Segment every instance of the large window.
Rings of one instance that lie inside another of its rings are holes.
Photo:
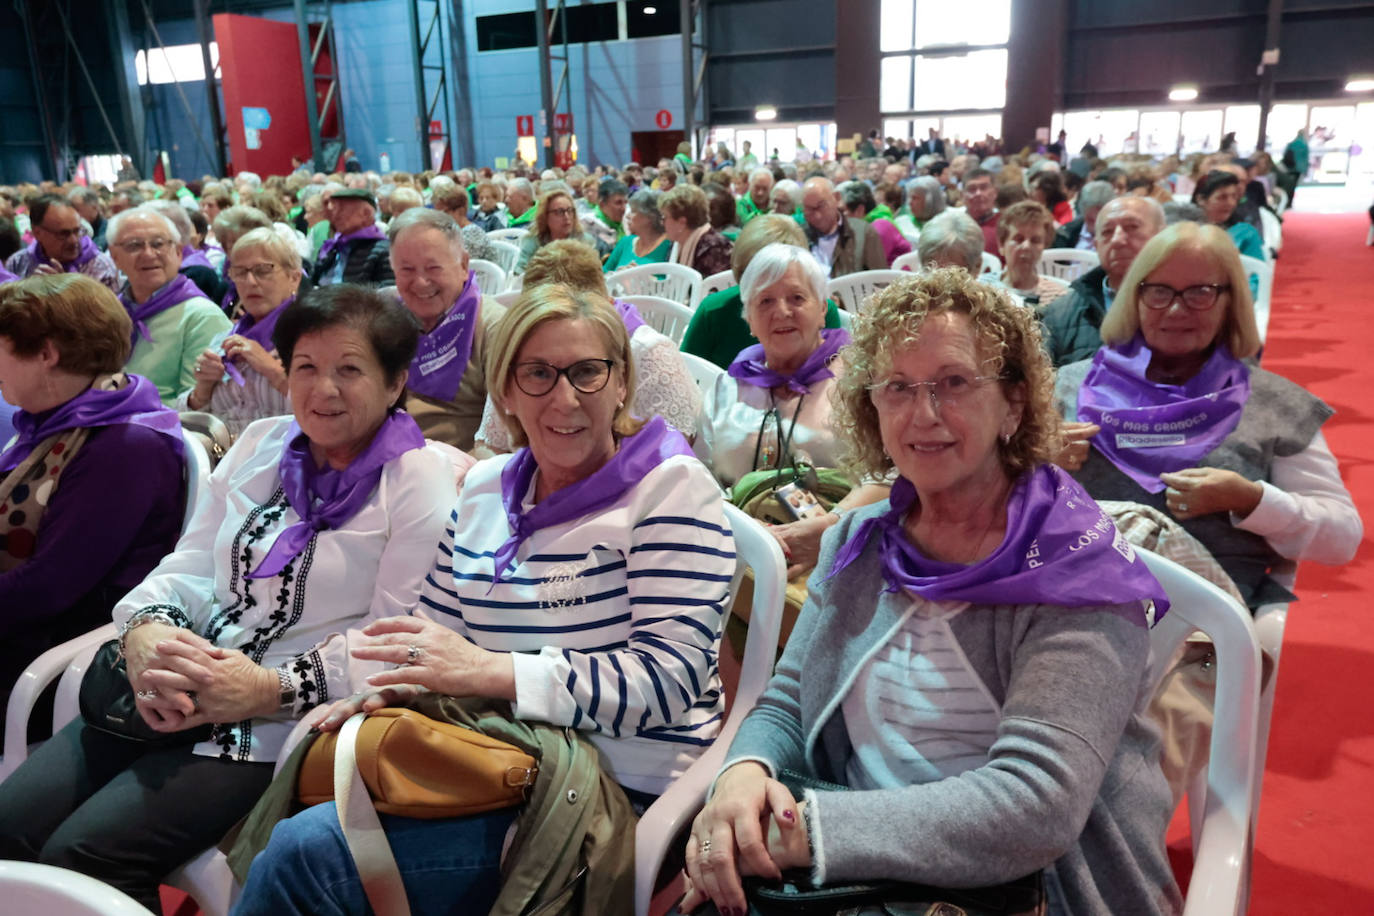
[[[139,49],[135,55],[135,67],[139,85],[201,81],[205,79],[204,62],[200,43],[154,48],[147,52]],[[217,78],[219,74],[219,54],[217,42],[211,42],[209,46],[211,63]]]
[[[961,4],[951,4],[946,0],[882,0],[880,12],[881,36],[880,104],[885,120],[903,122],[916,115],[937,116],[946,113],[982,118],[976,124],[955,122],[960,129],[979,129],[978,138],[985,133],[1001,135],[1000,115],[1006,99],[1007,45],[1010,26],[1010,0],[968,0]],[[926,132],[920,124],[912,123],[913,135],[922,139]],[[998,119],[992,130],[980,130],[991,123],[987,118]]]

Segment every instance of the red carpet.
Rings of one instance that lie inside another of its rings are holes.
[[[1298,602],[1291,607],[1285,634],[1261,810],[1251,896],[1253,914],[1374,913],[1374,873],[1368,858],[1374,847],[1374,707],[1368,693],[1374,674],[1374,625],[1369,602],[1374,593],[1374,555],[1369,540],[1374,491],[1374,249],[1364,246],[1368,216],[1291,213],[1284,218],[1284,248],[1277,265],[1272,314],[1263,366],[1306,387],[1337,410],[1324,429],[1347,484],[1366,521],[1366,538],[1355,561],[1342,569],[1309,564],[1299,567]]]

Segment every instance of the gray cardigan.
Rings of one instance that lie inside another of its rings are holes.
[[[1002,719],[986,765],[952,778],[897,789],[816,793],[811,817],[824,881],[898,879],[949,887],[974,887],[1001,883],[1044,869],[1053,912],[1078,914],[1177,913],[1182,901],[1166,857],[1164,837],[1171,813],[1171,796],[1159,765],[1159,734],[1144,714],[1151,694],[1146,672],[1150,634],[1120,606],[1067,609],[1009,605],[971,607],[951,620],[951,628],[969,662],[1002,707]],[[876,540],[846,569],[826,582],[837,551],[863,519],[890,509],[887,501],[845,514],[825,537],[808,599],[768,688],[730,746],[729,763],[749,758],[842,784],[851,751],[839,705],[862,664],[887,641],[909,604],[908,596],[885,592]]]

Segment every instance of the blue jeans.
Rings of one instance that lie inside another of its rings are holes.
[[[418,915],[487,913],[499,894],[501,884],[500,857],[504,837],[519,808],[512,808],[464,818],[424,820],[381,814],[380,819],[399,869],[412,912]],[[243,893],[233,909],[233,916],[268,916],[272,914],[316,914],[322,916],[371,913],[351,855],[344,840],[333,801],[312,807],[276,825],[266,849],[254,859]]]

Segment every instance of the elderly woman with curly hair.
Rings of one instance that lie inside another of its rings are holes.
[[[562,184],[540,197],[531,231],[522,239],[515,271],[522,273],[531,256],[541,247],[551,242],[566,239],[573,239],[596,249],[599,257],[604,259],[610,252],[610,247],[585,230],[578,217],[573,196]]]
[[[1021,304],[1034,307],[1044,307],[1068,291],[1067,284],[1039,275],[1040,260],[1048,242],[1054,238],[1056,224],[1049,210],[1036,201],[1020,201],[1002,211],[998,219],[998,240],[1001,253],[1006,260],[1006,267],[987,282],[1004,287],[1012,293]]]
[[[721,912],[745,910],[741,874],[777,879],[785,869],[806,869],[815,886],[884,879],[929,886],[890,899],[931,902],[930,887],[977,888],[1014,882],[1028,898],[1043,893],[1051,913],[1173,913],[1182,906],[1162,841],[1170,814],[1169,791],[1158,764],[1158,735],[1146,720],[1148,639],[1146,601],[1165,609],[1162,590],[1137,555],[1116,549],[1115,527],[1085,491],[1050,462],[1058,446],[1052,375],[1032,314],[959,270],[944,269],[898,281],[874,297],[843,354],[848,369],[837,383],[835,428],[859,477],[897,473],[890,500],[847,513],[826,535],[808,598],[767,691],[736,734],[707,806],[694,822],[685,850],[689,884],[684,911],[710,899]]]

